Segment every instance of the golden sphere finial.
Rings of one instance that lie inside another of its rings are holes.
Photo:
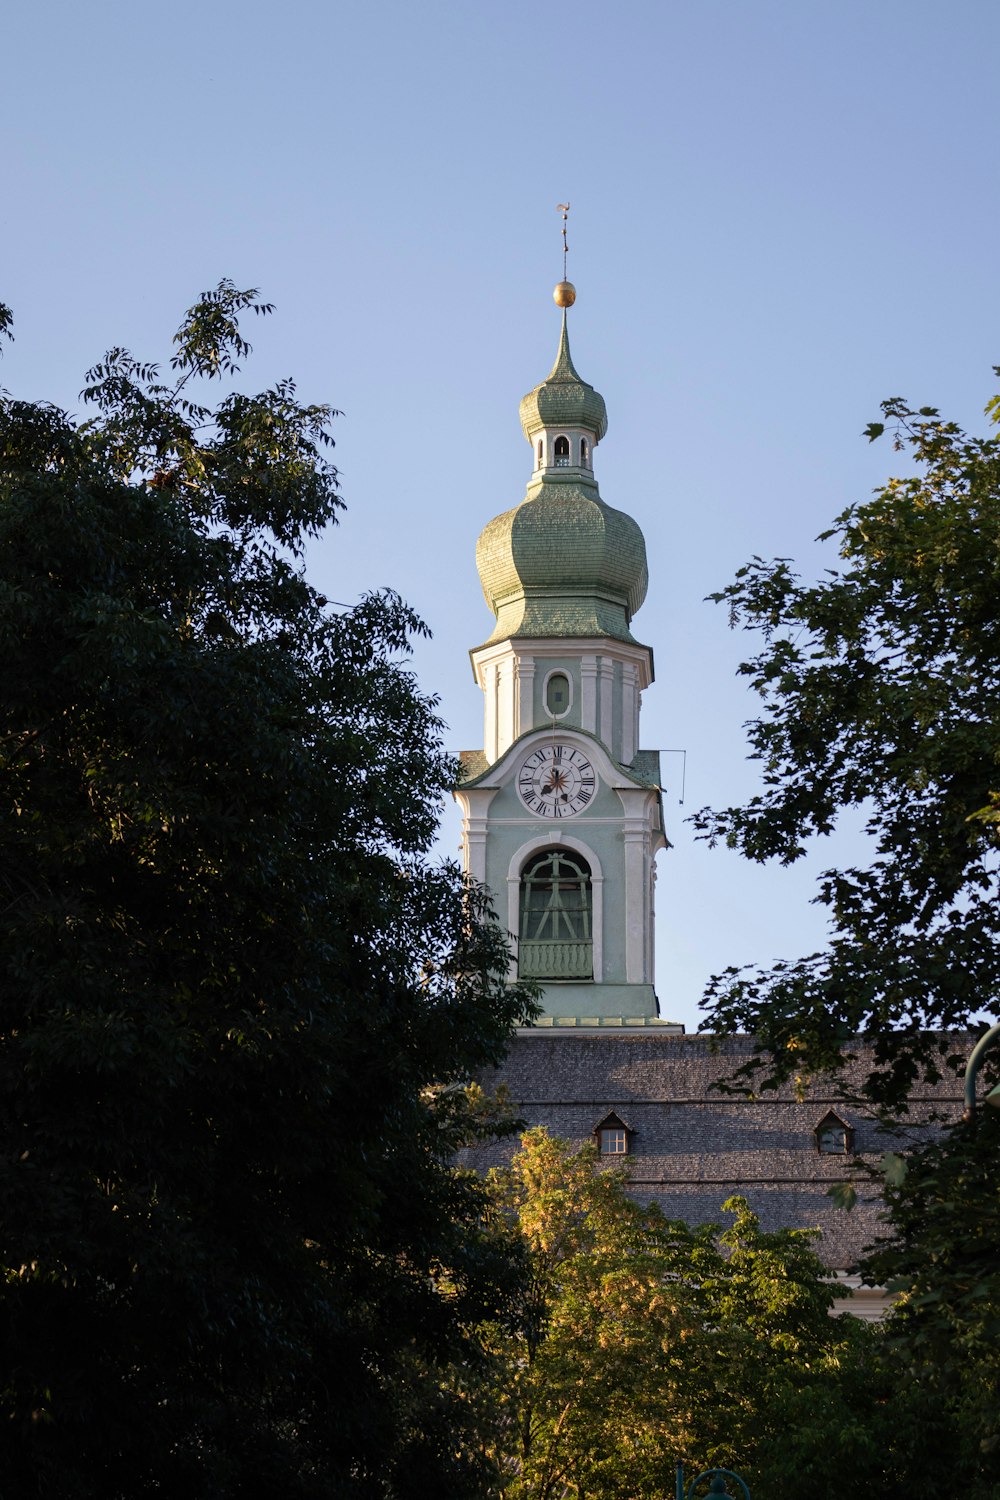
[[[567,280],[563,280],[555,287],[553,295],[557,306],[564,308],[571,307],[576,301],[576,290],[573,284]]]

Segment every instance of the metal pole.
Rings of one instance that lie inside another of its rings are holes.
[[[1000,1023],[996,1023],[980,1038],[969,1057],[965,1072],[965,1105],[962,1119],[971,1123],[975,1117],[976,1103],[975,1085],[978,1072],[985,1054],[1000,1038]]]

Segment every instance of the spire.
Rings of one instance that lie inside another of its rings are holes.
[[[556,381],[572,381],[578,384],[584,384],[581,379],[573,364],[569,345],[567,308],[563,307],[562,326],[559,346],[555,364],[546,379],[546,383]]]

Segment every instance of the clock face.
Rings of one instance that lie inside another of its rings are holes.
[[[549,819],[565,818],[580,813],[593,798],[596,788],[596,776],[592,765],[579,750],[565,744],[549,743],[539,748],[526,758],[518,773],[517,784],[522,803],[537,816]]]

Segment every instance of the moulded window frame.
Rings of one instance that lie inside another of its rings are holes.
[[[635,1132],[617,1111],[611,1111],[600,1120],[594,1128],[593,1135],[599,1160],[613,1160],[632,1154],[632,1145]],[[620,1151],[606,1151],[601,1148],[605,1131],[624,1138],[624,1149]]]
[[[603,896],[604,873],[599,858],[589,845],[558,828],[539,834],[526,842],[513,854],[508,867],[508,931],[512,936],[520,932],[520,884],[524,867],[533,855],[547,848],[562,846],[581,855],[590,866],[591,874],[592,908],[591,912],[593,979],[571,981],[580,984],[600,983],[603,979]],[[516,937],[512,953],[516,973]],[[544,984],[558,984],[565,981],[547,979]]]
[[[559,983],[563,982],[588,983],[593,981],[593,970],[594,894],[590,863],[580,851],[568,848],[562,840],[553,843],[529,856],[522,864],[519,885],[519,913],[518,940],[519,946],[523,936],[526,942],[532,941],[523,934],[527,918],[532,912],[532,908],[526,904],[526,872],[533,866],[544,860],[551,862],[554,857],[572,865],[576,863],[585,867],[586,872],[579,870],[584,886],[583,924],[588,935],[582,938],[578,936],[572,940],[586,943],[589,948],[591,971],[590,975],[562,975],[554,974],[530,976],[538,979],[542,983]],[[561,939],[553,938],[548,940],[557,944]],[[520,945],[518,955],[520,974]],[[540,914],[537,908],[533,914]]]
[[[570,436],[564,433],[559,433],[554,437],[552,447],[552,467],[568,468],[572,466],[572,442]],[[565,455],[559,454],[557,450],[560,441],[565,442],[567,451]]]
[[[853,1152],[855,1128],[835,1110],[830,1110],[814,1125],[813,1134],[818,1154],[825,1156],[846,1156]],[[827,1131],[840,1133],[844,1144],[833,1149],[822,1145],[823,1137]]]
[[[541,704],[543,711],[547,718],[558,722],[564,720],[573,708],[575,692],[573,676],[570,670],[564,667],[554,666],[547,671],[543,677],[541,689]],[[547,693],[549,681],[554,675],[561,675],[566,679],[569,688],[567,708],[558,714],[552,713],[548,706]]]

